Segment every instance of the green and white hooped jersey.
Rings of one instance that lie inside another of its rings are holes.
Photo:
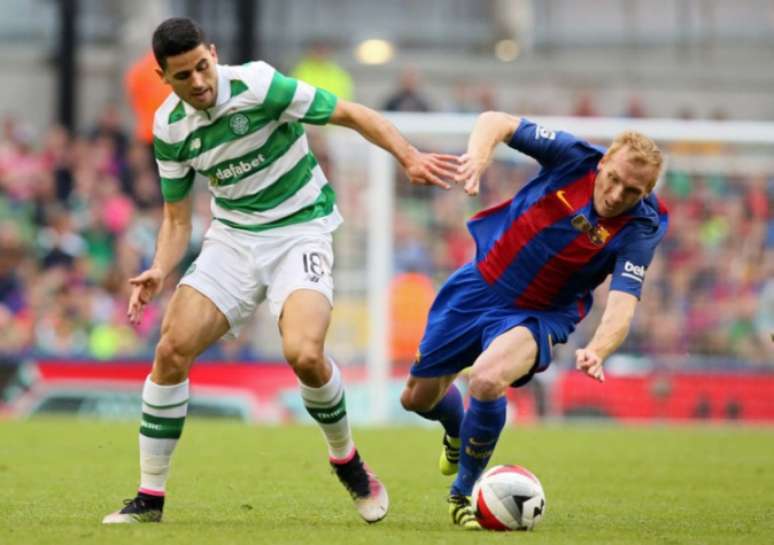
[[[217,65],[218,85],[216,104],[208,110],[196,110],[172,93],[156,112],[154,123],[154,151],[159,170],[163,196],[167,202],[179,201],[187,196],[192,186],[196,172],[208,178],[212,196],[211,210],[215,219],[232,228],[256,232],[322,219],[330,232],[342,222],[335,204],[335,194],[309,148],[302,123],[326,124],[335,109],[337,99],[333,94],[282,74],[265,62],[254,62],[240,66]]]

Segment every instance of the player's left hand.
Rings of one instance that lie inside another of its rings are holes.
[[[576,369],[584,372],[590,377],[600,382],[604,382],[603,361],[595,352],[586,348],[576,349]]]
[[[412,152],[403,166],[406,174],[412,183],[423,185],[435,185],[449,190],[450,186],[444,179],[455,180],[459,161],[458,156],[434,153],[422,153],[412,147]]]
[[[479,193],[480,179],[487,166],[486,161],[479,159],[468,153],[459,156],[460,164],[458,169],[457,178],[458,181],[464,183],[464,190],[470,196],[474,196]]]

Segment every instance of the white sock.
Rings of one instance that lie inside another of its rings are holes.
[[[142,396],[143,408],[139,439],[141,476],[140,483],[140,492],[153,495],[163,496],[170,468],[170,459],[181,434],[187,411],[189,396],[189,380],[176,385],[164,386],[153,383],[149,375],[145,383]]]
[[[300,388],[303,401],[308,412],[318,423],[325,437],[328,447],[330,457],[332,461],[342,461],[350,457],[354,450],[354,443],[351,435],[351,431],[347,417],[344,390],[341,374],[335,362],[329,360],[332,367],[332,374],[328,383],[318,388],[311,387],[300,383]]]

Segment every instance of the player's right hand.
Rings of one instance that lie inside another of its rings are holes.
[[[464,184],[464,190],[470,196],[478,195],[479,191],[480,179],[487,166],[486,162],[467,153],[460,156],[460,165],[458,168],[458,173],[457,180]]]
[[[139,324],[142,311],[152,298],[160,292],[163,286],[164,276],[163,271],[157,268],[152,268],[143,272],[139,275],[130,279],[129,282],[132,286],[132,291],[130,297],[127,313],[130,323],[135,324]]]

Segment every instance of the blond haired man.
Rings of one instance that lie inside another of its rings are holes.
[[[467,529],[479,529],[469,498],[474,483],[487,465],[505,422],[507,387],[525,385],[535,373],[544,371],[550,365],[552,345],[564,343],[592,305],[592,291],[612,273],[610,292],[602,320],[588,345],[576,351],[576,368],[603,383],[603,361],[620,346],[627,334],[641,290],[647,268],[667,228],[667,212],[652,193],[662,165],[662,156],[655,143],[642,134],[628,131],[618,136],[607,150],[593,146],[565,132],[554,131],[524,119],[497,112],[485,112],[477,120],[460,167],[460,177],[468,194],[478,194],[480,177],[490,163],[494,149],[501,142],[536,159],[542,167],[539,173],[508,202],[476,214],[467,225],[477,244],[476,258],[453,274],[439,292],[433,304],[417,358],[401,398],[402,406],[428,419],[439,421],[445,429],[440,467],[442,474],[457,474],[448,499],[452,523]],[[464,411],[461,396],[452,381],[463,368],[470,366],[470,406]]]

